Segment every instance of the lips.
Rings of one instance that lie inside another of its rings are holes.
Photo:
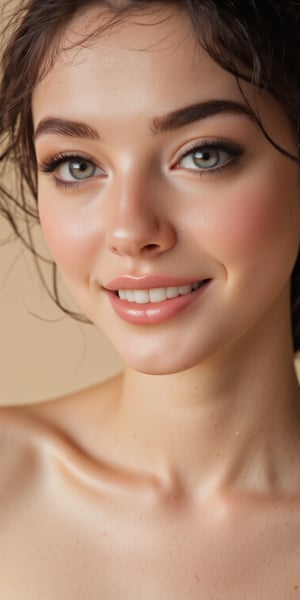
[[[158,276],[154,276],[136,277],[126,276],[115,279],[108,284],[104,289],[114,310],[121,319],[131,323],[144,325],[160,323],[171,319],[186,309],[195,302],[200,295],[202,295],[212,280],[208,278],[192,281],[187,279],[169,278]]]

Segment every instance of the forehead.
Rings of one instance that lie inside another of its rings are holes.
[[[283,110],[269,97],[250,84],[240,81],[216,64],[201,47],[186,13],[182,10],[160,7],[124,17],[118,24],[109,25],[109,13],[92,8],[72,20],[61,41],[61,50],[53,67],[36,88],[33,95],[33,115],[35,123],[50,115],[70,118],[92,123],[102,131],[106,123],[116,128],[130,122],[143,124],[157,115],[174,111],[180,107],[207,101],[223,99],[249,103],[270,131],[280,119],[286,120]],[[86,41],[86,35],[96,31],[97,35]]]
[[[229,92],[236,91],[238,87],[233,77],[219,67],[204,53],[195,37],[194,32],[187,16],[183,11],[164,9],[151,12],[147,11],[127,18],[118,24],[107,28],[95,38],[83,43],[86,34],[101,25],[101,20],[105,20],[105,13],[91,10],[74,20],[65,33],[61,42],[62,49],[52,69],[37,87],[34,96],[34,104],[51,97],[54,106],[63,93],[66,102],[71,102],[73,106],[77,97],[88,87],[90,93],[94,92],[98,94],[100,89],[99,102],[104,105],[106,93],[110,98],[109,105],[113,97],[122,91],[122,101],[127,102],[133,109],[135,99],[144,100],[145,109],[154,92],[156,97],[167,104],[166,110],[172,109],[172,103],[176,104],[179,92],[183,101],[192,102],[198,100],[199,89],[210,95],[219,88]],[[191,97],[195,85],[195,98]]]
[[[109,11],[102,8],[90,8],[80,12],[71,22],[60,41],[61,54],[59,58],[67,60],[74,58],[74,52],[88,48],[96,48],[103,58],[109,59],[112,55],[121,50],[125,53],[140,52],[152,53],[173,51],[177,47],[185,42],[192,43],[196,49],[198,45],[187,13],[182,9],[158,4],[147,9],[131,12],[121,17],[117,17]]]

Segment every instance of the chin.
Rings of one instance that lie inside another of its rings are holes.
[[[159,376],[176,374],[177,373],[182,372],[188,369],[188,367],[183,367],[179,368],[172,366],[168,366],[164,367],[164,366],[160,364],[154,365],[144,364],[146,365],[137,365],[131,364],[133,365],[127,365],[132,369],[140,373],[147,375]]]
[[[158,376],[175,374],[186,370],[186,367],[178,368],[172,366],[168,366],[164,367],[164,366],[160,364],[154,365],[144,364],[146,365],[128,365],[132,369],[138,372],[148,375],[153,375]]]
[[[128,356],[128,354],[121,356],[123,363],[131,369],[147,375],[170,375],[186,371],[200,363],[199,360],[192,360],[188,363],[186,357],[175,357],[171,355],[168,357],[166,353],[157,352],[155,356],[151,355],[138,356]]]

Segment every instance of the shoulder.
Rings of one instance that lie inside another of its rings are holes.
[[[25,407],[0,407],[0,501],[1,515],[4,508],[10,506],[13,500],[26,490],[29,482],[38,469],[39,458],[37,448],[33,434],[34,427],[31,419]]]
[[[40,468],[41,462],[48,456],[59,449],[63,450],[69,447],[81,447],[87,454],[92,453],[91,441],[100,435],[110,417],[114,401],[118,396],[120,384],[120,376],[116,378],[81,391],[41,403],[22,406],[0,407],[0,491],[10,485],[15,485],[27,473],[27,478]]]
[[[18,431],[30,428],[30,425],[40,423],[40,425],[67,426],[73,418],[78,418],[87,420],[97,413],[98,418],[119,394],[122,376],[120,375],[111,379],[87,388],[53,399],[51,399],[38,403],[15,406],[0,406],[0,437],[10,425],[14,424]]]
[[[24,412],[24,418],[28,421],[33,423],[42,430],[71,439],[76,443],[85,434],[90,434],[95,427],[99,431],[113,411],[114,406],[119,397],[122,376],[119,376],[109,380],[82,390],[37,404],[33,405],[26,405]]]

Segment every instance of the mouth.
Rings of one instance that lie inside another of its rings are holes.
[[[144,277],[123,276],[112,281],[104,289],[114,311],[121,319],[131,324],[140,325],[154,325],[163,323],[174,319],[194,305],[206,292],[212,282],[212,278],[204,278],[200,280],[192,282],[187,280],[169,277],[163,277],[155,275]],[[163,283],[168,284],[164,286]]]
[[[138,304],[159,303],[176,298],[181,296],[185,296],[197,291],[201,287],[208,283],[210,279],[204,279],[204,280],[181,286],[160,287],[145,289],[120,289],[113,292],[120,300]]]

